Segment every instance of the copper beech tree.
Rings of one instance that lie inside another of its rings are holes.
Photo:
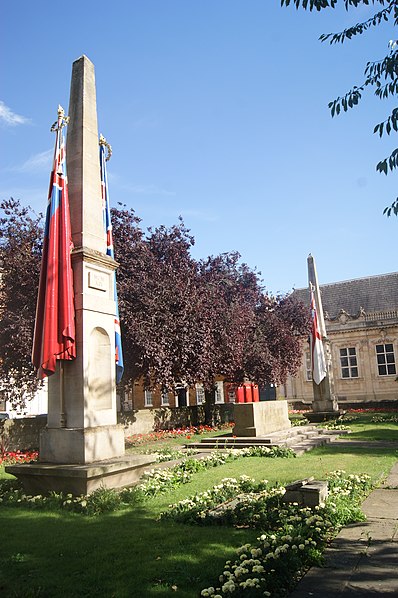
[[[41,214],[35,215],[29,207],[23,207],[19,201],[12,198],[0,203],[0,394],[15,407],[23,407],[26,401],[33,397],[40,385],[31,362],[31,355],[38,283],[40,271],[43,231],[43,219]]]
[[[247,378],[261,384],[283,382],[288,374],[294,374],[300,365],[302,337],[309,331],[309,309],[289,296],[274,297],[265,292],[258,273],[240,262],[239,253],[231,252],[198,261],[190,255],[194,240],[181,219],[175,226],[151,228],[144,233],[133,210],[121,206],[112,210],[115,257],[119,264],[117,279],[125,370],[121,386],[129,386],[136,378],[142,378],[147,388],[158,387],[172,389],[177,381],[191,385],[202,381],[210,398],[216,376],[222,376],[228,381],[239,383]],[[14,404],[21,404],[36,392],[38,384],[30,361],[43,236],[42,217],[21,206],[21,202],[11,199],[0,204],[0,264],[1,272],[0,295],[0,384],[4,397]]]
[[[289,296],[273,296],[264,292],[258,273],[239,261],[239,253],[228,253],[198,261],[193,259],[190,252],[194,240],[182,222],[169,228],[163,226],[149,230],[145,237],[133,210],[112,209],[116,258],[119,263],[118,275],[119,303],[126,365],[124,384],[140,376],[148,388],[156,386],[171,389],[176,382],[183,381],[190,386],[201,381],[208,390],[213,390],[215,376],[222,375],[228,381],[239,383],[248,378],[260,384],[283,382],[288,374],[294,374],[300,365],[302,336],[309,332],[309,309]]]

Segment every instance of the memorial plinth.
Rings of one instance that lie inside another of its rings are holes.
[[[251,403],[236,403],[234,406],[234,417],[235,425],[233,430],[233,434],[238,437],[261,437],[273,432],[285,430],[291,428],[291,423],[288,416],[288,405],[285,399],[280,401],[266,401]]]
[[[59,493],[70,493],[76,495],[86,495],[100,488],[112,488],[119,489],[136,483],[140,478],[143,472],[153,464],[155,458],[148,455],[128,455],[120,458],[99,461],[89,465],[69,464],[36,463],[7,466],[7,472],[17,476],[22,483],[26,492],[33,495],[47,493],[51,491]]]

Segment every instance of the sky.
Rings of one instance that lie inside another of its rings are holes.
[[[322,33],[339,31],[370,16],[372,8],[364,6],[347,12],[342,8],[313,13],[280,6],[280,0],[112,0],[72,0],[58,5],[46,0],[3,3],[0,35],[0,199],[17,198],[37,211],[45,211],[55,137],[50,128],[57,117],[58,103],[68,110],[72,62],[85,53],[95,65],[99,130],[114,148],[108,167],[110,200],[134,208],[144,227],[175,224],[180,214],[196,240],[192,255],[197,259],[230,251],[239,251],[242,261],[261,272],[266,290],[276,295],[307,285],[307,257],[310,252],[315,257],[320,284],[396,271],[398,219],[383,217],[383,209],[397,198],[397,175],[376,173],[376,163],[389,155],[398,143],[392,136],[380,139],[373,131],[374,125],[386,119],[394,104],[367,94],[356,108],[332,120],[327,103],[362,82],[366,61],[384,58],[397,32],[387,23],[336,47],[318,41]]]

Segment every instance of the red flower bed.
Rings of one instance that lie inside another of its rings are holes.
[[[3,451],[0,455],[0,465],[5,464],[3,465],[8,465],[18,463],[28,463],[37,460],[38,456],[38,451]]]
[[[377,412],[383,412],[394,413],[398,412],[398,408],[381,408],[383,407],[377,408],[378,407],[374,408],[365,408],[351,409],[347,409],[347,412],[352,413],[358,413]]]
[[[127,437],[126,441],[129,445],[134,446],[150,442],[154,442],[169,439],[179,438],[185,436],[188,440],[194,435],[200,435],[207,432],[211,432],[220,429],[219,427],[214,428],[206,425],[184,427],[168,430],[162,430],[145,434],[134,434]],[[230,428],[234,426],[233,422],[222,426],[222,428]]]

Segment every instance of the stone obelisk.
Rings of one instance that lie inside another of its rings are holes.
[[[338,404],[334,392],[333,375],[330,342],[327,336],[322,303],[321,295],[316,268],[315,261],[311,254],[307,257],[308,273],[308,279],[314,290],[315,301],[319,327],[323,345],[327,370],[325,378],[317,385],[313,380],[313,392],[314,396],[312,404],[313,413],[324,414],[334,413],[338,412]]]
[[[66,150],[72,237],[73,241],[72,262],[74,278],[76,321],[76,359],[58,365],[56,374],[49,378],[47,429],[42,433],[40,449],[40,461],[50,463],[84,464],[124,455],[124,435],[122,426],[117,425],[114,330],[115,304],[113,280],[116,262],[106,254],[106,242],[102,208],[94,64],[84,55],[73,63],[70,95],[69,114],[70,119],[67,136]]]
[[[6,470],[20,479],[28,493],[41,493],[50,491],[87,494],[103,486],[117,488],[135,483],[147,466],[155,461],[154,455],[124,455],[124,426],[117,425],[115,347],[115,317],[114,274],[117,264],[111,257],[107,256],[102,207],[94,66],[85,55],[73,63],[69,111],[70,120],[66,146],[71,224],[73,242],[72,259],[76,321],[76,359],[58,363],[56,373],[48,379],[48,411],[47,426],[40,438],[39,463],[9,465]]]

